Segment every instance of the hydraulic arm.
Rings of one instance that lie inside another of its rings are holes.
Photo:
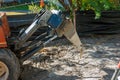
[[[15,45],[15,50],[19,52],[19,51],[23,51],[25,52],[20,58],[22,62],[29,58],[30,57],[46,45],[46,44],[55,39],[58,37],[62,37],[64,35],[66,38],[80,49],[81,49],[81,45],[82,45],[79,38],[77,34],[74,26],[71,20],[70,19],[66,19],[65,15],[64,15],[58,11],[52,10],[54,11],[48,11],[43,9],[43,10],[40,11],[35,18],[30,26],[25,29],[22,29],[19,34],[17,38],[18,38]],[[38,29],[42,27],[46,27],[47,25],[47,30],[35,38],[33,39],[35,40],[29,41],[29,39]]]

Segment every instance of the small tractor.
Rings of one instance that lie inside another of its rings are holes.
[[[46,10],[42,9],[35,17],[33,20],[33,21],[30,26],[21,29],[18,34],[15,34],[16,36],[11,35],[10,27],[9,27],[7,18],[6,13],[0,13],[0,80],[18,80],[19,76],[21,71],[20,68],[24,61],[31,57],[32,56],[46,45],[51,41],[59,37],[61,37],[64,35],[66,38],[80,49],[82,49],[81,46],[82,45],[75,28],[71,20],[71,19],[66,18],[65,14],[64,14],[61,12],[53,10],[54,11]],[[41,27],[46,27],[46,31],[43,32],[37,36],[33,39],[32,40],[30,39],[35,32],[40,28],[43,28]]]

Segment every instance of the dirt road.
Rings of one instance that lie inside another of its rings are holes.
[[[117,64],[120,59],[120,34],[116,35],[112,35],[102,36],[103,35],[95,36],[81,37],[81,40],[84,45],[85,49],[82,58],[80,58],[80,55],[79,50],[76,49],[67,39],[63,39],[57,40],[52,42],[48,45],[42,50],[35,55],[24,63],[24,69],[21,76],[22,78],[22,80],[110,80],[111,77]]]

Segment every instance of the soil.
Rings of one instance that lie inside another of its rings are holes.
[[[73,46],[66,38],[53,41],[46,46],[45,47],[45,48],[41,50],[32,57],[26,61],[24,63],[23,67],[24,67],[23,71],[21,75],[22,80],[110,80],[114,72],[114,70],[117,66],[118,61],[119,63],[120,57],[120,34],[116,34],[118,35],[95,35],[80,37],[82,42],[84,46],[84,53],[82,56],[82,58],[80,58],[80,53],[75,46]]]

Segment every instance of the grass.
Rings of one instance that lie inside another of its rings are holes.
[[[6,15],[18,15],[30,13],[35,13],[39,12],[41,8],[40,9],[39,5],[32,3],[30,4],[23,4],[11,6],[0,8],[0,11],[4,11],[8,14]]]
[[[29,5],[15,5],[17,6],[12,6],[0,8],[0,10],[4,11],[11,10],[29,10]]]

